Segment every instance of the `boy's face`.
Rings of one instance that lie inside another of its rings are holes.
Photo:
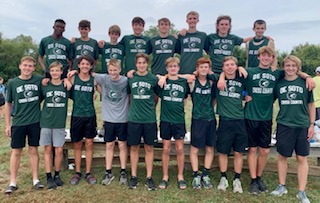
[[[91,30],[89,27],[79,27],[78,29],[80,33],[81,37],[88,37],[88,35]]]
[[[297,75],[297,73],[299,69],[296,63],[290,60],[287,60],[284,64],[283,69],[285,73],[286,76],[293,76]]]
[[[110,41],[113,42],[117,42],[120,35],[118,34],[120,33],[114,32],[109,32]]]
[[[120,67],[115,66],[113,65],[109,65],[108,68],[108,73],[112,81],[113,80],[114,80],[118,78],[120,74],[121,70]]]
[[[31,76],[33,71],[35,70],[35,63],[32,61],[28,60],[24,60],[19,66],[19,67],[21,74],[21,75],[26,76]]]
[[[196,68],[198,72],[199,76],[206,76],[209,72],[211,68],[209,64],[210,63],[205,63],[201,64]]]
[[[133,32],[134,30],[134,35],[141,35],[144,29],[144,27],[142,23],[134,23],[132,26]]]
[[[235,75],[237,68],[238,68],[236,62],[233,60],[227,60],[229,61],[225,61],[223,64],[223,67],[222,68],[226,75]]]
[[[137,71],[140,73],[145,73],[147,70],[148,64],[145,58],[141,57],[139,57],[136,62]]]
[[[88,60],[82,59],[78,65],[78,66],[80,70],[80,72],[85,73],[85,74],[89,73],[89,72],[92,68],[92,66]]]
[[[165,21],[160,21],[158,25],[159,29],[159,32],[163,34],[165,34],[169,33],[170,27],[169,23]]]
[[[58,22],[56,22],[53,27],[54,31],[55,34],[58,35],[62,35],[65,30],[65,24]]]
[[[231,27],[230,22],[230,21],[226,19],[222,19],[216,26],[217,30],[218,30],[218,34],[222,34],[224,35],[228,33]]]
[[[269,67],[271,64],[273,60],[273,56],[271,54],[267,53],[263,53],[258,56],[259,62],[260,63],[259,66],[265,67]]]
[[[188,15],[186,21],[190,29],[191,28],[196,28],[197,24],[199,21],[198,16],[193,14],[189,14],[191,15]]]
[[[52,79],[60,79],[63,72],[60,66],[53,66],[55,67],[51,67],[49,71],[50,75]]]
[[[266,28],[265,24],[255,24],[255,28],[254,26],[253,31],[255,32],[255,36],[261,38],[263,36],[266,29]]]
[[[180,68],[179,64],[175,62],[170,62],[172,63],[168,63],[166,67],[166,69],[168,72],[168,74],[172,76],[173,75],[178,75],[178,73],[180,69]]]

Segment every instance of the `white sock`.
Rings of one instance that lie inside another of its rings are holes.
[[[9,186],[13,186],[16,187],[16,183],[14,182],[10,182]]]
[[[39,181],[39,179],[34,179],[33,181],[33,185],[36,185]]]

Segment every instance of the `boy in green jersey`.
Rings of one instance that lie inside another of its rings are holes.
[[[244,89],[244,78],[237,77],[237,59],[232,56],[226,56],[223,60],[223,65],[222,69],[226,79],[226,88],[223,90],[216,90],[216,97],[217,113],[220,117],[219,122],[219,126],[217,132],[217,150],[219,153],[219,162],[221,177],[219,184],[217,187],[220,190],[226,191],[226,190],[229,185],[227,178],[228,158],[232,148],[234,153],[234,171],[235,173],[233,183],[233,193],[244,193],[241,184],[240,177],[242,170],[243,162],[243,158],[242,154],[246,152],[248,147],[248,137],[246,132],[243,107],[242,102],[242,92]]]
[[[70,184],[74,185],[78,184],[82,176],[81,171],[81,156],[82,152],[83,138],[86,138],[84,142],[85,142],[86,172],[85,177],[86,181],[90,184],[96,184],[96,179],[91,173],[91,167],[93,155],[93,139],[96,135],[96,116],[95,112],[93,99],[95,90],[97,86],[95,79],[90,75],[94,62],[91,56],[86,55],[82,56],[78,59],[78,66],[79,74],[75,75],[71,78],[71,82],[73,86],[71,93],[73,101],[73,107],[71,119],[71,126],[70,130],[71,136],[71,140],[74,144],[75,169],[76,173],[71,179]]]
[[[38,174],[39,166],[39,157],[38,150],[40,134],[40,109],[41,95],[40,91],[41,87],[41,77],[32,74],[35,69],[35,59],[29,56],[26,56],[21,58],[19,66],[20,72],[19,76],[9,81],[7,89],[5,108],[5,132],[7,137],[11,138],[11,147],[12,149],[10,161],[10,183],[5,192],[5,194],[9,195],[13,192],[18,189],[16,182],[17,180],[17,175],[19,167],[23,149],[25,147],[26,137],[28,139],[30,162],[32,173],[33,184],[36,189],[41,189],[45,187],[39,180]],[[12,102],[15,106],[12,118],[12,127],[11,124],[11,116]]]
[[[49,68],[51,79],[47,85],[42,87],[41,92],[44,99],[43,107],[41,113],[40,128],[41,126],[40,139],[40,145],[44,147],[44,165],[47,179],[47,183],[48,189],[54,189],[58,186],[62,186],[64,184],[61,179],[59,173],[61,169],[63,154],[63,146],[65,142],[65,128],[67,112],[69,92],[66,89],[62,80],[61,81],[61,76],[63,73],[63,66],[58,62],[54,62],[50,64]],[[52,153],[53,147],[55,151],[54,162],[55,173],[53,179],[51,174],[52,162]]]
[[[167,77],[166,84],[163,88],[159,88],[159,96],[161,99],[160,131],[160,135],[162,139],[163,148],[162,155],[162,161],[163,177],[159,185],[159,188],[164,189],[168,186],[169,174],[168,175],[169,164],[171,145],[171,139],[174,138],[175,142],[175,149],[177,157],[178,175],[178,187],[181,189],[186,189],[187,184],[185,180],[183,175],[184,167],[184,139],[186,131],[185,123],[184,102],[187,97],[189,92],[189,88],[186,79],[178,77],[178,73],[180,68],[179,64],[180,60],[175,57],[171,57],[166,60],[166,68],[168,73]]]
[[[142,136],[144,141],[146,172],[147,177],[146,186],[149,190],[155,190],[156,187],[152,178],[153,162],[154,151],[153,147],[157,140],[157,136],[156,115],[155,110],[154,95],[157,89],[157,84],[158,80],[156,76],[148,72],[147,70],[149,58],[147,54],[139,53],[135,56],[136,62],[137,70],[133,78],[128,79],[128,92],[130,95],[130,103],[128,119],[128,135],[127,142],[130,147],[131,178],[128,184],[129,189],[133,189],[137,187],[138,182],[137,171],[139,156],[139,150]]]
[[[264,33],[266,29],[266,22],[263,20],[261,20],[260,19],[255,21],[253,26],[253,30],[255,33],[255,37],[248,42],[246,44],[246,53],[247,57],[246,62],[246,67],[258,67],[259,65],[259,61],[257,56],[258,54],[258,49],[263,46],[268,46],[274,49],[275,49],[275,47],[274,40],[266,37],[265,35],[264,37]],[[277,60],[277,56],[275,55],[274,59],[271,65],[272,69],[276,69],[278,61]]]
[[[74,42],[72,42],[72,44],[71,51],[73,60],[72,63],[72,70],[76,70],[78,67],[78,58],[85,55],[90,55],[94,60],[94,68],[95,66],[99,57],[99,53],[98,44],[96,40],[89,37],[89,33],[91,30],[91,25],[90,21],[86,20],[81,20],[79,23],[78,30],[80,33],[80,38],[76,38]]]
[[[301,70],[301,60],[295,56],[290,55],[283,60],[282,65],[285,75],[277,84],[275,88],[275,96],[278,100],[280,109],[277,118],[277,132],[276,137],[277,143],[276,143],[278,154],[278,168],[279,184],[275,190],[270,194],[277,196],[281,196],[288,193],[286,186],[287,158],[292,156],[293,151],[295,151],[297,162],[298,190],[297,197],[301,202],[306,203],[310,202],[305,192],[308,174],[308,165],[307,156],[309,155],[310,147],[310,141],[314,135],[315,108],[313,98],[312,91],[308,91],[305,85],[305,80],[299,77],[297,73]]]
[[[52,62],[56,61],[60,62],[63,66],[63,71],[62,78],[66,78],[67,73],[69,69],[70,67],[71,69],[71,42],[63,36],[63,32],[65,31],[65,25],[66,25],[65,21],[61,19],[57,19],[54,24],[53,28],[54,30],[53,34],[42,39],[39,46],[39,55],[38,59],[39,63],[43,70],[46,78],[50,78],[49,70],[49,66]]]

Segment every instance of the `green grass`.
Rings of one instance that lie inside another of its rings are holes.
[[[18,183],[19,189],[10,197],[3,195],[4,190],[9,182],[10,141],[4,135],[4,121],[0,119],[0,130],[2,138],[0,141],[0,202],[98,202],[194,202],[226,202],[235,203],[268,202],[272,203],[281,202],[287,203],[298,202],[295,196],[297,189],[297,176],[289,174],[287,178],[287,186],[289,193],[282,197],[274,197],[269,194],[261,194],[258,196],[253,196],[247,193],[250,180],[248,171],[244,170],[241,176],[244,194],[233,194],[231,185],[233,176],[232,169],[228,170],[229,186],[227,192],[221,192],[216,189],[219,179],[219,170],[215,164],[211,171],[211,175],[214,186],[214,189],[196,191],[191,188],[192,172],[190,169],[186,169],[184,174],[188,184],[188,188],[182,191],[177,188],[176,181],[177,171],[175,162],[173,160],[170,165],[170,179],[168,188],[165,190],[149,191],[144,187],[145,179],[145,167],[143,163],[139,164],[138,173],[140,182],[137,190],[130,190],[125,186],[118,186],[118,180],[119,166],[116,166],[112,169],[117,178],[108,186],[102,186],[100,182],[104,173],[104,166],[93,166],[93,173],[98,178],[99,184],[93,186],[89,185],[83,180],[76,186],[72,186],[68,183],[74,172],[70,170],[62,170],[61,176],[66,185],[56,190],[50,191],[46,190],[38,191],[32,188],[31,172],[27,150],[25,149],[19,170],[18,177]],[[308,179],[307,194],[312,202],[320,202],[320,177],[310,177]],[[263,177],[270,191],[277,186],[277,173],[269,172],[264,172]],[[152,175],[157,185],[162,177],[161,161],[156,161]],[[40,161],[40,179],[45,182],[45,176],[43,162],[43,149],[39,148],[41,158]],[[187,102],[187,125],[189,130],[190,122],[190,101]],[[277,162],[275,157],[269,157],[269,163]],[[96,101],[97,115],[100,111],[99,109],[100,102]],[[310,158],[310,164],[316,165],[316,159]],[[101,125],[100,115],[98,118],[98,125]],[[289,163],[295,163],[294,157]]]

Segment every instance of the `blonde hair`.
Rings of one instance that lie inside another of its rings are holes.
[[[273,57],[275,57],[275,50],[272,48],[268,46],[264,46],[260,48],[259,48],[258,52],[258,56],[262,55],[262,54],[266,53],[272,56]]]
[[[36,60],[31,56],[25,56],[21,58],[20,63],[21,64],[25,61],[33,62],[35,66],[36,62]]]
[[[111,65],[116,67],[120,69],[121,69],[121,64],[120,60],[119,60],[115,58],[111,58],[107,63],[107,67],[109,67]]]
[[[285,64],[285,63],[289,61],[291,61],[295,63],[298,68],[299,72],[301,69],[301,64],[302,64],[301,60],[297,57],[293,55],[288,55],[290,56],[285,57],[281,65],[283,69]]]
[[[236,57],[232,56],[228,56],[224,57],[222,64],[223,67],[224,63],[230,60],[233,60],[237,65],[238,63],[238,61]]]
[[[187,15],[186,17],[188,18],[189,15],[196,15],[198,19],[199,17],[199,13],[195,11],[190,11]]]
[[[180,62],[180,59],[176,57],[168,57],[170,58],[166,59],[165,64],[167,65],[171,63],[177,63],[179,66]]]
[[[63,70],[63,66],[60,62],[54,61],[56,62],[52,62],[49,67],[49,70],[54,67],[60,67],[61,70]]]

